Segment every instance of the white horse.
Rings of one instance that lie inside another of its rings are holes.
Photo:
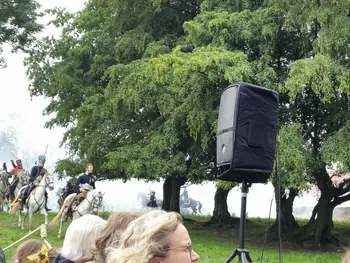
[[[32,229],[32,219],[33,213],[41,212],[39,213],[45,216],[45,226],[48,222],[48,214],[45,208],[46,203],[45,194],[46,188],[48,188],[52,191],[54,188],[53,176],[52,178],[47,171],[38,185],[34,188],[31,193],[27,199],[26,203],[23,208],[23,212],[19,211],[19,221],[18,226],[22,229],[24,229],[24,223],[27,216],[29,215],[29,233]],[[9,213],[15,214],[18,209],[18,201]],[[27,186],[23,186],[19,191],[20,194]],[[24,217],[22,219],[22,213],[24,213]]]
[[[73,221],[82,216],[88,214],[93,214],[97,215],[101,206],[103,199],[104,193],[101,191],[94,189],[95,190],[90,190],[87,194],[85,199],[78,205],[72,215],[72,221]],[[58,234],[58,238],[60,238],[62,233],[62,225],[70,204],[76,195],[76,193],[73,193],[66,197],[59,212],[49,225],[51,226],[55,226],[60,221],[60,225]]]
[[[142,199],[141,200],[141,210],[145,210],[144,209],[148,210],[153,209],[151,210],[156,209],[161,209],[163,202],[163,200],[156,199],[156,204],[159,206],[156,208],[152,208],[147,206],[148,202],[150,201],[146,194],[143,192],[138,192],[137,199],[138,200]]]
[[[0,211],[4,211],[4,207],[7,207],[7,211],[9,207],[8,205],[9,201],[7,198],[8,190],[9,190],[8,185],[8,175],[6,171],[5,170],[1,170],[3,171],[0,171]]]

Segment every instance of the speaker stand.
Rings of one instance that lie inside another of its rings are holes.
[[[244,249],[245,230],[246,220],[246,207],[247,195],[249,191],[249,186],[250,188],[251,184],[244,181],[242,182],[241,193],[241,208],[240,225],[240,229],[239,240],[240,246],[237,250],[236,248],[224,263],[228,263],[231,262],[237,255],[239,259],[238,262],[246,263],[247,262],[251,263],[253,262],[250,257],[248,249]]]

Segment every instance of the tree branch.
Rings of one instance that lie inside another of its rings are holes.
[[[339,188],[343,187],[346,183],[350,181],[350,173],[345,173],[347,174],[339,175],[335,174],[331,176],[332,185],[337,188]]]
[[[342,204],[342,203],[350,200],[350,193],[346,195],[338,198],[331,202],[331,207],[334,208],[339,205]]]

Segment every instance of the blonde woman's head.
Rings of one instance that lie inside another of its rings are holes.
[[[92,251],[96,260],[100,263],[104,263],[106,259],[106,253],[105,251],[107,247],[118,247],[122,233],[123,233],[129,224],[131,222],[140,216],[143,213],[133,212],[118,212],[110,215],[109,220],[108,218],[107,224],[101,232],[95,243],[95,247],[93,251]]]
[[[131,222],[121,237],[120,245],[117,249],[111,248],[108,249],[107,263],[181,263],[186,263],[198,261],[199,257],[192,249],[191,244],[191,240],[187,231],[183,224],[182,218],[180,214],[173,212],[167,212],[160,210],[155,210],[143,215]]]

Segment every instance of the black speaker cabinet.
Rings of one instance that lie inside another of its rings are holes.
[[[266,183],[273,169],[276,147],[276,140],[278,128],[278,120],[279,94],[274,91],[247,83],[233,83],[224,90],[221,96],[218,123],[217,146],[217,164],[218,172],[217,177],[222,180],[238,182],[261,183]]]

